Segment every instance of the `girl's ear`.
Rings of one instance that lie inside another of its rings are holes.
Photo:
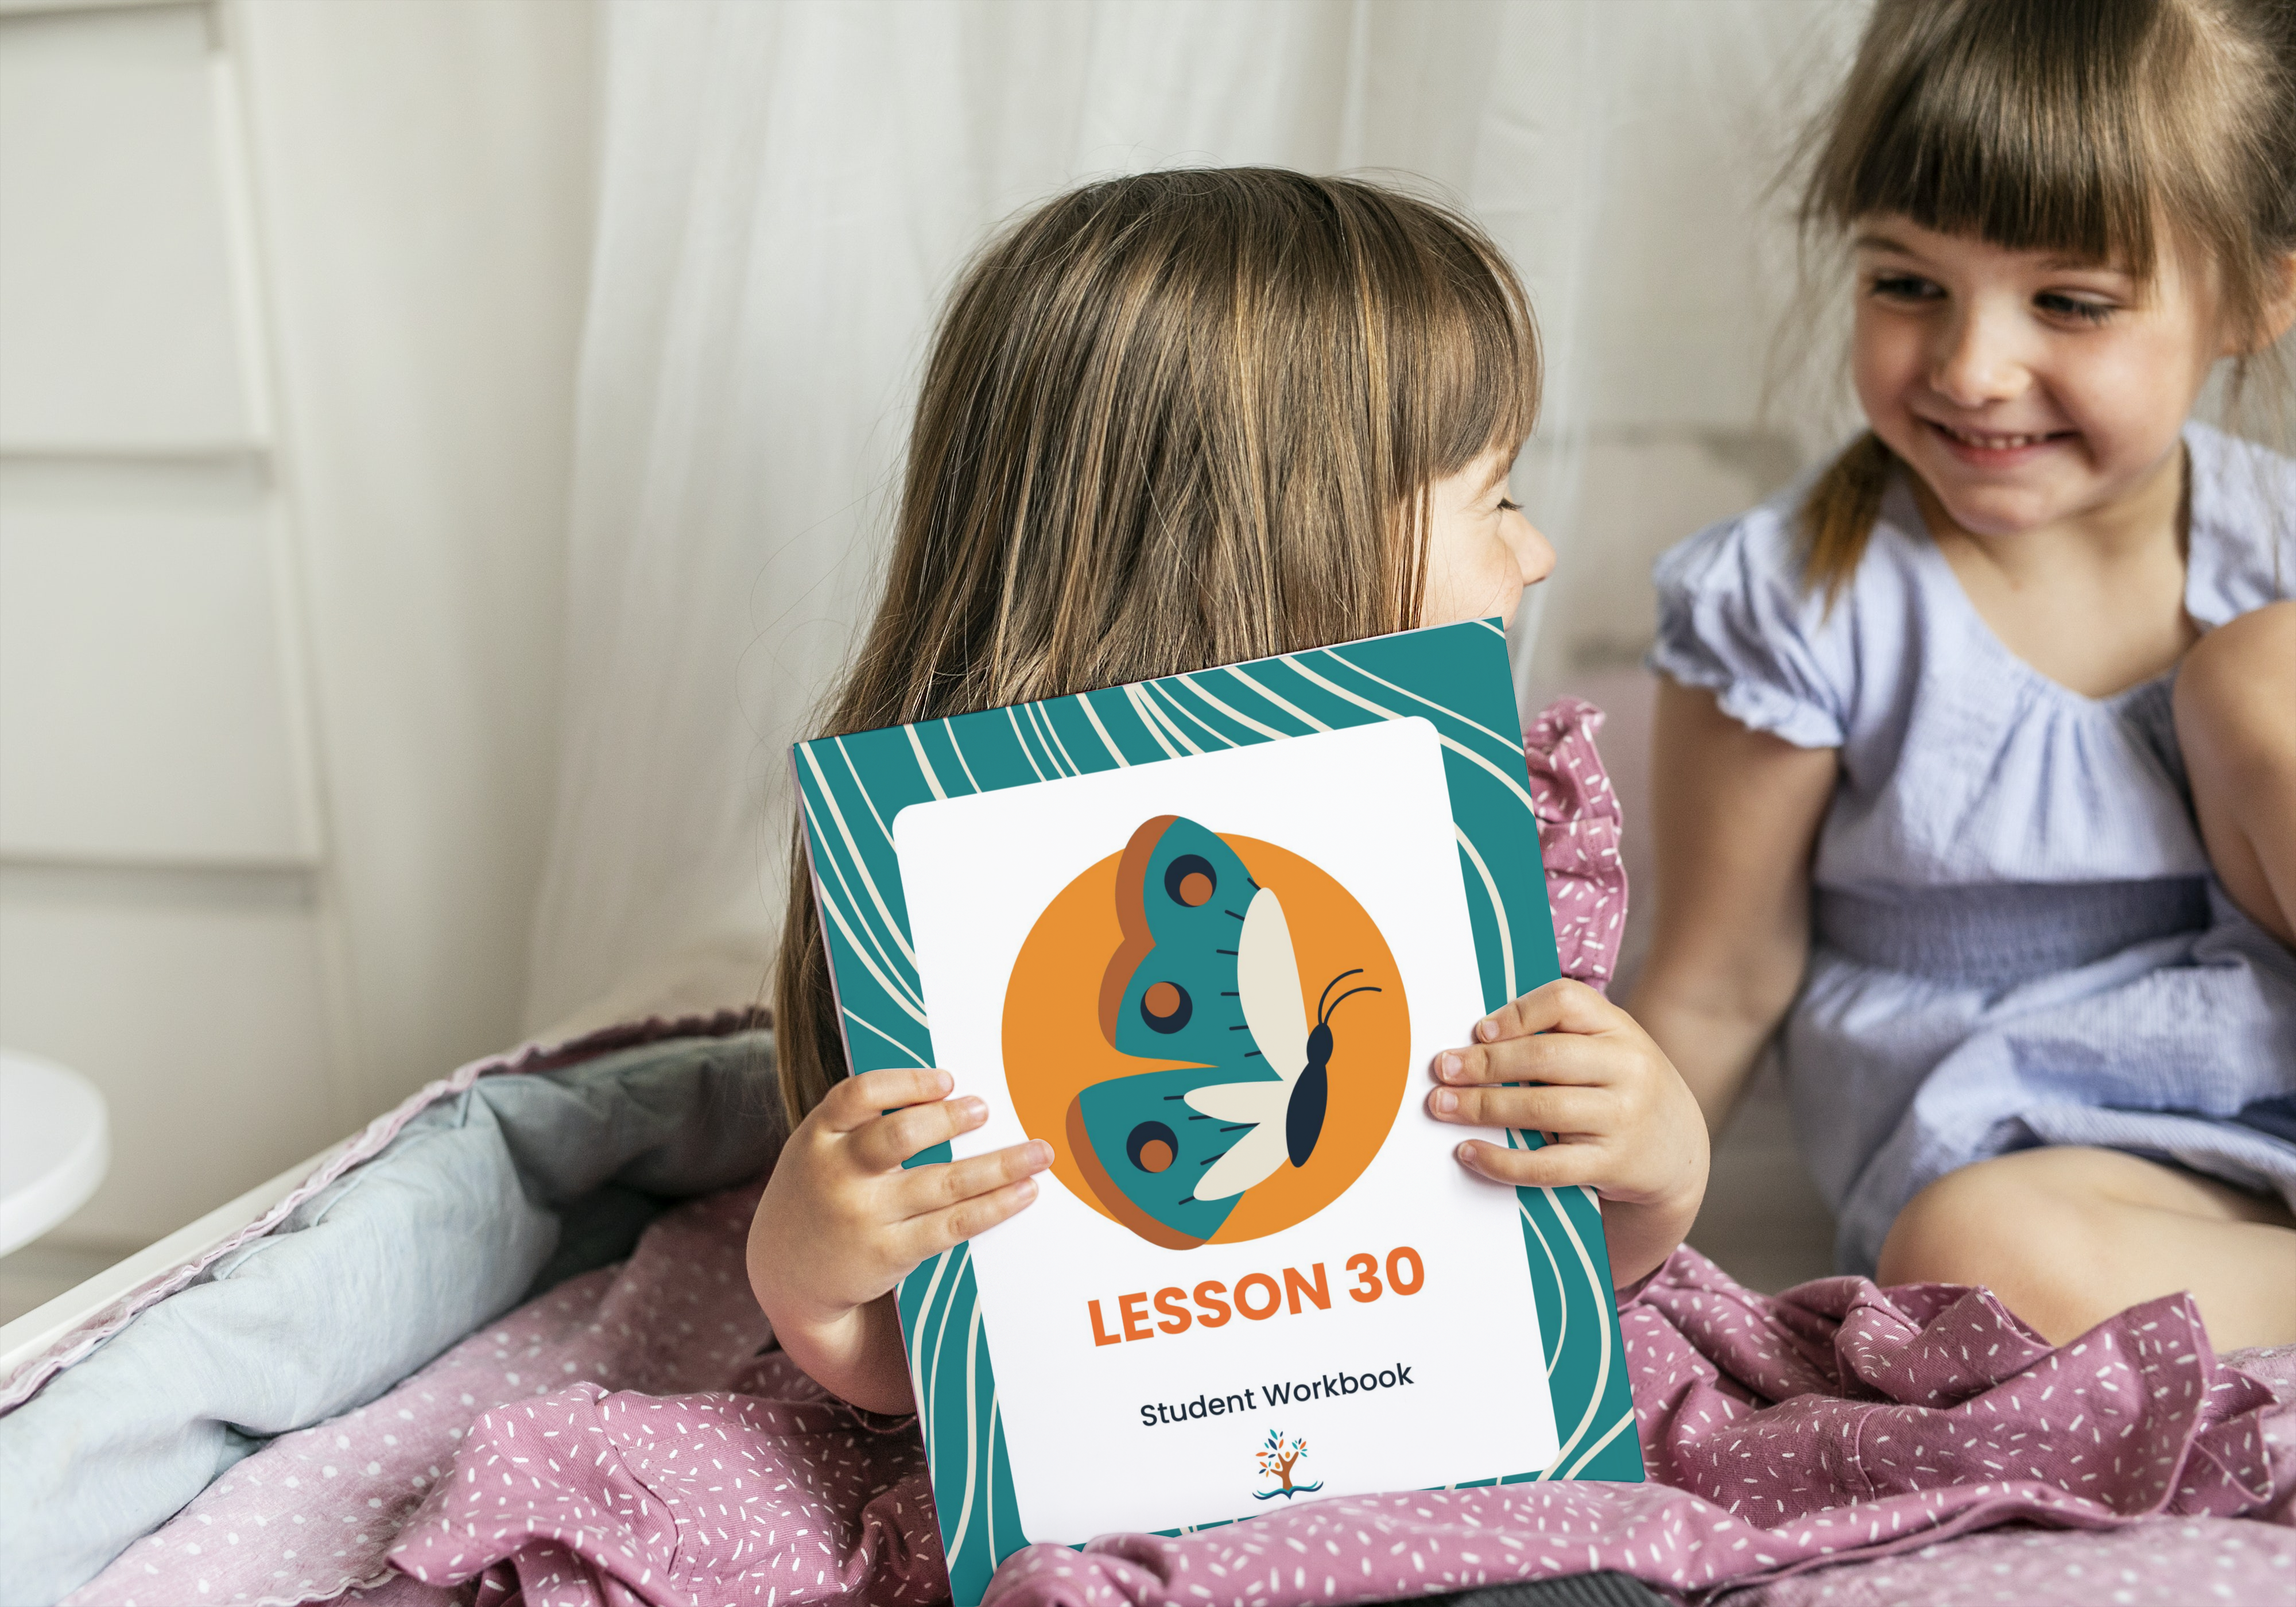
[[[2234,353],[2243,357],[2267,349],[2296,326],[2296,250],[2281,254],[2276,261],[2276,279],[2260,309],[2258,323],[2251,340]]]

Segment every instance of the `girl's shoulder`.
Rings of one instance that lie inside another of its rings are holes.
[[[1741,722],[1805,747],[1839,746],[1844,739],[1847,701],[1856,674],[1840,602],[1808,584],[1799,518],[1810,478],[1802,478],[1757,506],[1706,528],[1666,551],[1653,570],[1660,616],[1649,667],[1678,683],[1715,692],[1722,709]],[[1851,589],[1869,586],[1863,564]]]
[[[2184,432],[2189,464],[2186,609],[2200,624],[2213,627],[2273,601],[2296,595],[2296,460],[2256,443],[2194,422]]]
[[[1807,475],[1755,507],[1716,522],[1677,542],[1658,559],[1652,578],[1662,595],[1754,584],[1769,590],[1800,590],[1803,574],[1798,510],[1808,487]]]

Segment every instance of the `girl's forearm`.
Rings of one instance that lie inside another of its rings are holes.
[[[1604,1199],[1600,1203],[1614,1288],[1625,1289],[1653,1273],[1683,1242],[1695,1220],[1703,1191],[1685,1200],[1630,1203]]]
[[[817,1321],[798,1318],[775,1324],[775,1337],[786,1355],[812,1379],[834,1396],[865,1410],[890,1415],[906,1414],[914,1410],[914,1394],[900,1330],[895,1294],[889,1294],[832,1319]]]
[[[1840,779],[1840,755],[1834,749],[1800,749],[1772,734],[1750,730],[1721,711],[1713,693],[1666,681],[1660,685],[1654,723],[1652,789],[1658,915],[1652,947],[1628,1007],[1673,1062],[1715,1132],[1726,1119],[1762,1048],[1789,1008],[1800,982],[1808,948],[1810,867],[1817,834]]]
[[[1710,1134],[1718,1136],[1726,1123],[1766,1045],[1777,1028],[1792,999],[1793,986],[1773,987],[1753,997],[1718,1005],[1703,1005],[1686,998],[1662,976],[1653,977],[1646,972],[1628,1007],[1673,1062],[1705,1115]]]

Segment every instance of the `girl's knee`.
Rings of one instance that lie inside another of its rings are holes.
[[[2280,601],[2242,616],[2215,630],[2189,652],[2175,687],[2175,727],[2190,783],[2193,808],[2212,866],[2229,898],[2255,922],[2283,942],[2296,945],[2296,601]]]
[[[1957,1169],[1929,1185],[1901,1209],[1887,1236],[1877,1263],[1878,1280],[1886,1284],[1910,1283],[1999,1283],[2015,1281],[2079,1256],[2076,1242],[2087,1234],[2092,1217],[2082,1202],[2097,1193],[2083,1151],[2044,1148],[2000,1156]]]
[[[2173,697],[2177,733],[2187,753],[2205,763],[2238,765],[2262,760],[2296,761],[2296,601],[2280,601],[2251,611],[2216,628],[2191,649],[2179,669]]]

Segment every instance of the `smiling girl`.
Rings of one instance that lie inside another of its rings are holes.
[[[2219,1346],[2296,1341],[2296,463],[2189,419],[2210,378],[2287,410],[2279,340],[2296,318],[2296,26],[2284,5],[2202,0],[1882,0],[1816,148],[1804,225],[1848,240],[1856,265],[1852,377],[1870,429],[1815,480],[1677,547],[1659,565],[1658,931],[1633,1006],[1719,1126],[1777,1028],[1800,1142],[1839,1218],[1843,1265],[1893,1281],[1985,1283],[2045,1335],[2062,1341],[2136,1300],[2190,1288]]]

